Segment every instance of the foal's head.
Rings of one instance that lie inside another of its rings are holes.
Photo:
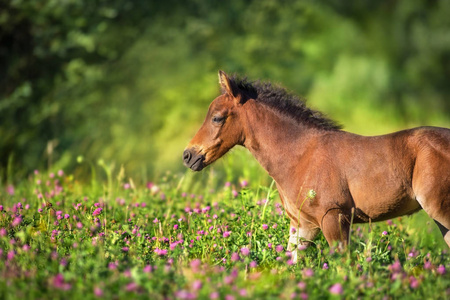
[[[184,165],[195,171],[201,170],[218,159],[234,146],[243,143],[243,128],[240,119],[240,113],[242,105],[245,101],[244,94],[240,91],[235,82],[231,80],[223,71],[219,71],[219,82],[223,91],[222,95],[213,100],[210,106],[205,120],[203,124],[186,148],[183,154]]]

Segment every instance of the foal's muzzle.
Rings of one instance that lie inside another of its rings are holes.
[[[204,164],[205,156],[196,152],[194,149],[186,149],[183,153],[183,157],[184,165],[194,171],[200,171],[205,167]]]

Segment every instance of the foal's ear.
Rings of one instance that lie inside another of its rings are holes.
[[[233,81],[229,79],[228,75],[223,71],[219,70],[219,75],[218,73],[219,78],[219,82],[223,91],[234,98],[235,98],[237,103],[241,103],[241,95],[239,91],[239,89]]]

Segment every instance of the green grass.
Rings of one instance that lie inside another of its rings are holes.
[[[239,173],[228,169],[221,171],[210,170],[199,174],[188,173],[181,175],[163,174],[151,184],[141,183],[139,178],[125,179],[123,169],[115,173],[113,168],[103,163],[107,176],[106,180],[88,180],[68,174],[33,174],[13,186],[1,188],[0,200],[3,210],[0,215],[0,299],[92,299],[96,298],[115,299],[229,299],[254,298],[337,299],[341,298],[404,299],[445,299],[450,296],[449,251],[434,223],[422,212],[412,216],[369,225],[353,225],[350,249],[341,253],[334,251],[320,234],[314,241],[313,246],[300,252],[298,264],[293,264],[286,250],[289,221],[280,205],[277,193],[269,188],[271,182],[261,178],[260,169],[246,169]],[[248,180],[248,186],[241,187],[241,180]]]

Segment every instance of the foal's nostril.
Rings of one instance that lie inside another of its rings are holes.
[[[188,163],[190,160],[192,156],[192,155],[189,150],[185,150],[183,153],[183,159],[185,163]]]

